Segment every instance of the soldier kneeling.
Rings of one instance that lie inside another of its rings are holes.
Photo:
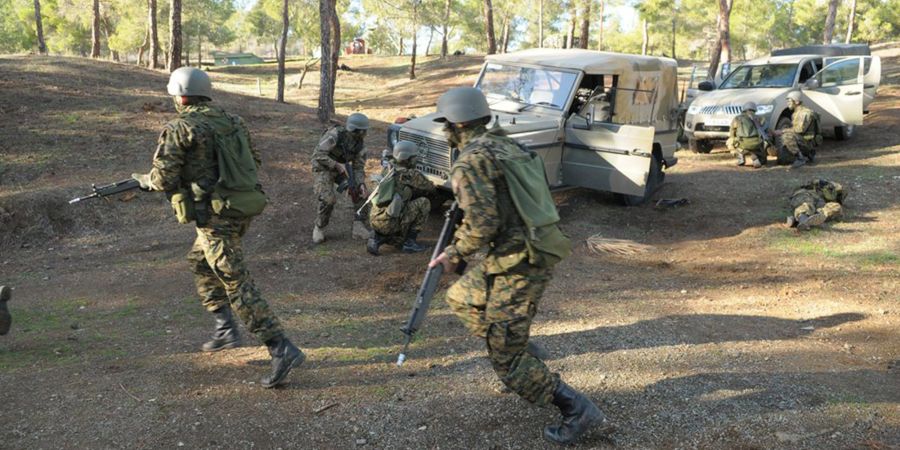
[[[815,179],[794,192],[789,200],[794,213],[787,218],[786,225],[796,228],[801,231],[805,231],[811,228],[820,226],[827,221],[839,219],[842,214],[842,203],[846,196],[841,185],[837,183],[822,179]]]
[[[422,229],[430,211],[430,201],[426,196],[435,190],[434,186],[416,167],[415,162],[418,151],[416,144],[409,141],[400,141],[395,144],[393,151],[393,165],[379,185],[372,202],[369,219],[373,231],[367,242],[367,252],[377,256],[379,248],[382,244],[390,244],[401,248],[403,252],[409,253],[420,252],[426,250],[416,240],[418,234]]]
[[[730,124],[729,137],[726,142],[726,146],[737,158],[737,166],[744,166],[747,158],[754,168],[759,168],[766,164],[766,152],[764,149],[764,142],[760,132],[761,126],[756,121],[755,114],[758,106],[753,102],[746,102],[742,107],[742,113],[734,118]]]

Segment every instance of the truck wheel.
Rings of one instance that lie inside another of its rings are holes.
[[[648,177],[643,196],[630,195],[617,193],[615,196],[624,206],[638,206],[649,200],[655,192],[662,184],[665,177],[661,164],[657,158],[652,156]]]
[[[853,136],[854,130],[854,125],[848,125],[846,126],[840,126],[834,128],[835,139],[841,141],[849,139]]]
[[[694,153],[698,153],[707,154],[711,152],[713,146],[711,142],[707,140],[703,140],[689,139],[688,144],[689,149]]]
[[[781,136],[775,136],[775,147],[770,146],[767,151],[769,156],[778,157],[781,150],[783,150],[783,144]],[[786,129],[791,127],[791,118],[787,116],[782,116],[777,120],[775,129],[778,130]]]

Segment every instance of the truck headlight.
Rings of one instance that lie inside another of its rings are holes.
[[[769,104],[767,105],[759,105],[757,106],[756,115],[766,115],[771,113],[774,109],[774,105],[773,104]]]
[[[388,127],[387,138],[388,146],[392,149],[399,139],[399,135],[400,125],[392,125]]]
[[[692,104],[688,107],[687,113],[690,115],[694,115],[699,113],[702,108],[700,105]]]

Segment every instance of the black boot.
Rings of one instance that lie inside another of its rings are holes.
[[[212,313],[216,321],[216,328],[212,340],[203,344],[202,350],[206,352],[216,352],[224,349],[237,348],[240,344],[240,338],[237,326],[233,319],[231,307],[227,306],[220,308]]]
[[[426,248],[417,243],[416,239],[418,232],[412,231],[408,233],[404,242],[402,245],[402,251],[405,253],[416,253],[421,252],[426,250]]]
[[[739,166],[744,166],[746,162],[743,154],[738,154],[737,156],[736,165]]]
[[[7,303],[11,297],[11,289],[6,286],[0,286],[0,335],[4,335],[8,333],[11,323],[11,316],[8,310]]]
[[[385,243],[386,239],[385,236],[373,231],[367,241],[366,250],[371,254],[377,256],[379,255],[379,249],[381,245]]]
[[[559,425],[544,427],[544,438],[556,443],[566,445],[573,443],[579,437],[590,429],[595,427],[605,435],[611,434],[615,429],[596,405],[588,398],[561,381],[553,395],[552,403],[559,408],[563,418]]]
[[[295,346],[286,337],[280,336],[266,342],[269,353],[272,357],[272,373],[264,377],[261,381],[264,388],[271,388],[277,386],[285,380],[291,369],[300,365],[305,360],[305,356],[301,350]]]

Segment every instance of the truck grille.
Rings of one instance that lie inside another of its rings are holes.
[[[411,133],[401,130],[399,134],[399,139],[406,140],[416,143],[419,149],[419,164],[421,169],[426,173],[439,176],[445,179],[447,179],[451,163],[450,150],[448,145],[445,141],[429,137]]]
[[[741,113],[741,106],[737,105],[728,105],[724,106],[706,106],[701,109],[701,113],[705,115],[712,115],[718,113],[725,115],[737,115]]]

